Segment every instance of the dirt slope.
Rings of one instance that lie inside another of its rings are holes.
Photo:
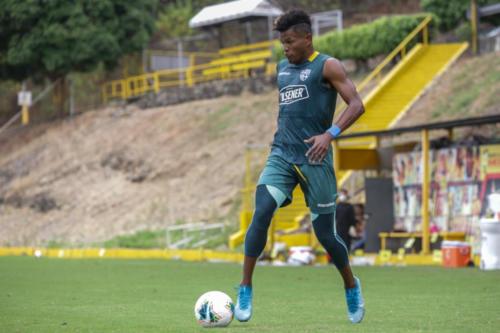
[[[276,99],[272,93],[267,95],[232,97],[189,103],[172,107],[145,110],[131,109],[107,109],[86,113],[74,119],[32,130],[37,134],[23,133],[0,144],[0,245],[44,244],[50,241],[62,241],[74,243],[86,243],[104,240],[118,234],[144,229],[154,229],[176,220],[193,221],[224,216],[238,196],[243,180],[245,146],[249,143],[268,144],[272,139],[277,107]]]

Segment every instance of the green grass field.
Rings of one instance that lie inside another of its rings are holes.
[[[340,278],[333,267],[257,267],[254,283],[255,293],[254,316],[249,323],[234,322],[226,329],[206,329],[199,327],[194,318],[193,309],[197,297],[208,290],[221,290],[234,297],[240,274],[240,266],[232,264],[194,263],[152,260],[82,260],[17,257],[1,257],[0,262],[0,332],[204,332],[208,331],[225,332],[384,332],[500,332],[500,272],[483,272],[477,269],[447,269],[432,267],[359,267],[354,270],[362,280],[367,309],[365,320],[359,325],[350,324],[347,319],[345,303]]]

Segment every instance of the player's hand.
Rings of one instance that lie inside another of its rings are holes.
[[[306,153],[306,156],[311,163],[321,163],[325,157],[328,151],[329,147],[331,143],[332,137],[328,132],[318,135],[317,135],[303,141],[312,145]]]

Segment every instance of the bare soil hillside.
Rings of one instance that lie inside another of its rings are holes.
[[[178,220],[193,221],[225,216],[237,198],[243,182],[245,148],[247,144],[269,144],[272,139],[277,107],[275,94],[257,96],[247,95],[195,102],[171,107],[143,110],[131,108],[110,108],[86,113],[73,119],[32,129],[6,139],[0,140],[0,245],[46,244],[51,241],[79,244],[105,240],[116,235],[144,229],[156,229]]]

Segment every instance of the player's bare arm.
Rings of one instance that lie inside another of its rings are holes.
[[[338,92],[347,105],[347,107],[340,115],[335,125],[339,127],[342,132],[351,126],[364,112],[364,105],[352,81],[348,78],[344,68],[338,60],[333,58],[326,61],[323,74],[325,78]]]
[[[323,73],[324,78],[332,87],[336,89],[347,105],[347,107],[341,114],[337,121],[333,126],[333,131],[328,131],[320,135],[314,136],[304,141],[313,145],[311,147],[306,154],[311,161],[316,162],[322,161],[326,154],[333,138],[348,128],[363,114],[364,110],[363,103],[353,83],[348,77],[342,65],[337,59],[331,58],[325,62]]]

